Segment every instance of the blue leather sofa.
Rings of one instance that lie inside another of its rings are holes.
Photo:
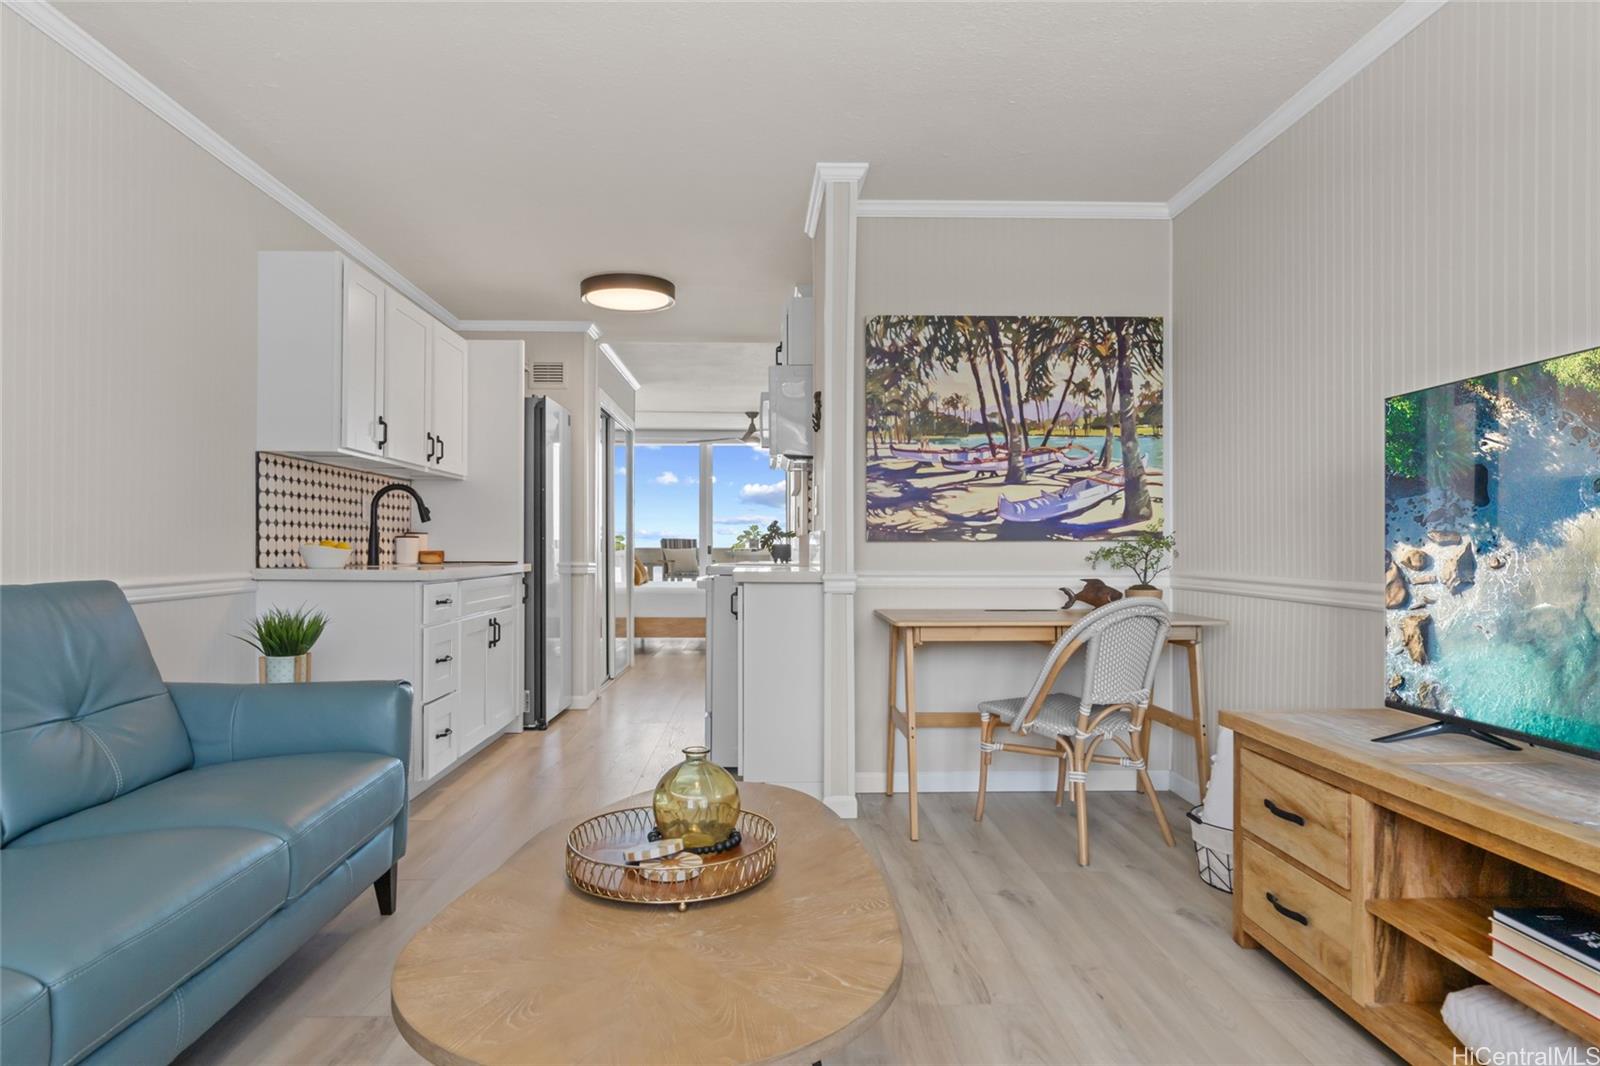
[[[396,863],[405,850],[411,694],[404,681],[256,686],[163,683],[131,608],[116,585],[102,581],[0,587],[0,1059],[8,1066],[33,1063],[167,1063],[350,902],[374,884],[382,914],[393,913]]]

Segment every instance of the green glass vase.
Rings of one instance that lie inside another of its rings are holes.
[[[688,848],[704,848],[722,844],[735,829],[740,810],[737,782],[728,771],[708,759],[709,749],[703,746],[683,748],[684,761],[667,771],[657,784],[653,798],[656,826],[664,838],[681,838]]]

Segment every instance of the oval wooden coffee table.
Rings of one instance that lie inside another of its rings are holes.
[[[540,832],[503,866],[444,909],[408,944],[394,967],[391,1010],[402,1035],[423,1057],[437,1064],[815,1062],[839,1049],[879,1018],[898,990],[903,960],[898,915],[882,875],[853,832],[819,801],[777,785],[742,784],[743,805],[774,820],[778,835],[777,869],[765,883],[734,897],[694,904],[686,911],[600,900],[571,887],[563,873],[567,822]],[[649,794],[640,794],[612,807],[649,805]]]

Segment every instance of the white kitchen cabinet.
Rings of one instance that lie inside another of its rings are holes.
[[[384,413],[381,421],[384,456],[403,464],[423,468],[428,467],[426,437],[427,375],[433,320],[426,312],[395,290],[387,289],[385,296],[384,346],[385,350]]]
[[[346,260],[342,263],[343,307],[342,340],[342,437],[345,447],[364,455],[380,457],[384,454],[380,422],[383,412],[385,353],[383,328],[386,286],[371,273]]]
[[[467,344],[461,337],[433,319],[428,361],[426,422],[427,462],[440,472],[462,476],[467,474],[468,444],[466,434],[467,412]]]
[[[502,732],[521,731],[524,677],[522,625],[524,567],[508,563],[503,572],[469,579],[428,581],[428,571],[410,571],[416,580],[397,580],[396,573],[257,571],[257,608],[311,608],[325,612],[331,620],[312,655],[314,681],[405,679],[413,689],[411,790],[418,793]]]
[[[343,255],[335,252],[263,252],[258,254],[257,448],[404,477],[422,474],[455,479],[464,476],[470,414],[467,398],[465,342],[419,306]],[[446,438],[442,449],[431,445],[438,436]]]

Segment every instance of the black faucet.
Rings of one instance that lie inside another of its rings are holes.
[[[403,482],[396,482],[383,486],[372,497],[367,545],[367,565],[376,568],[379,564],[380,549],[379,540],[379,503],[390,492],[400,491],[410,495],[415,501],[420,522],[425,523],[431,519],[431,513],[420,496],[410,485]]]

